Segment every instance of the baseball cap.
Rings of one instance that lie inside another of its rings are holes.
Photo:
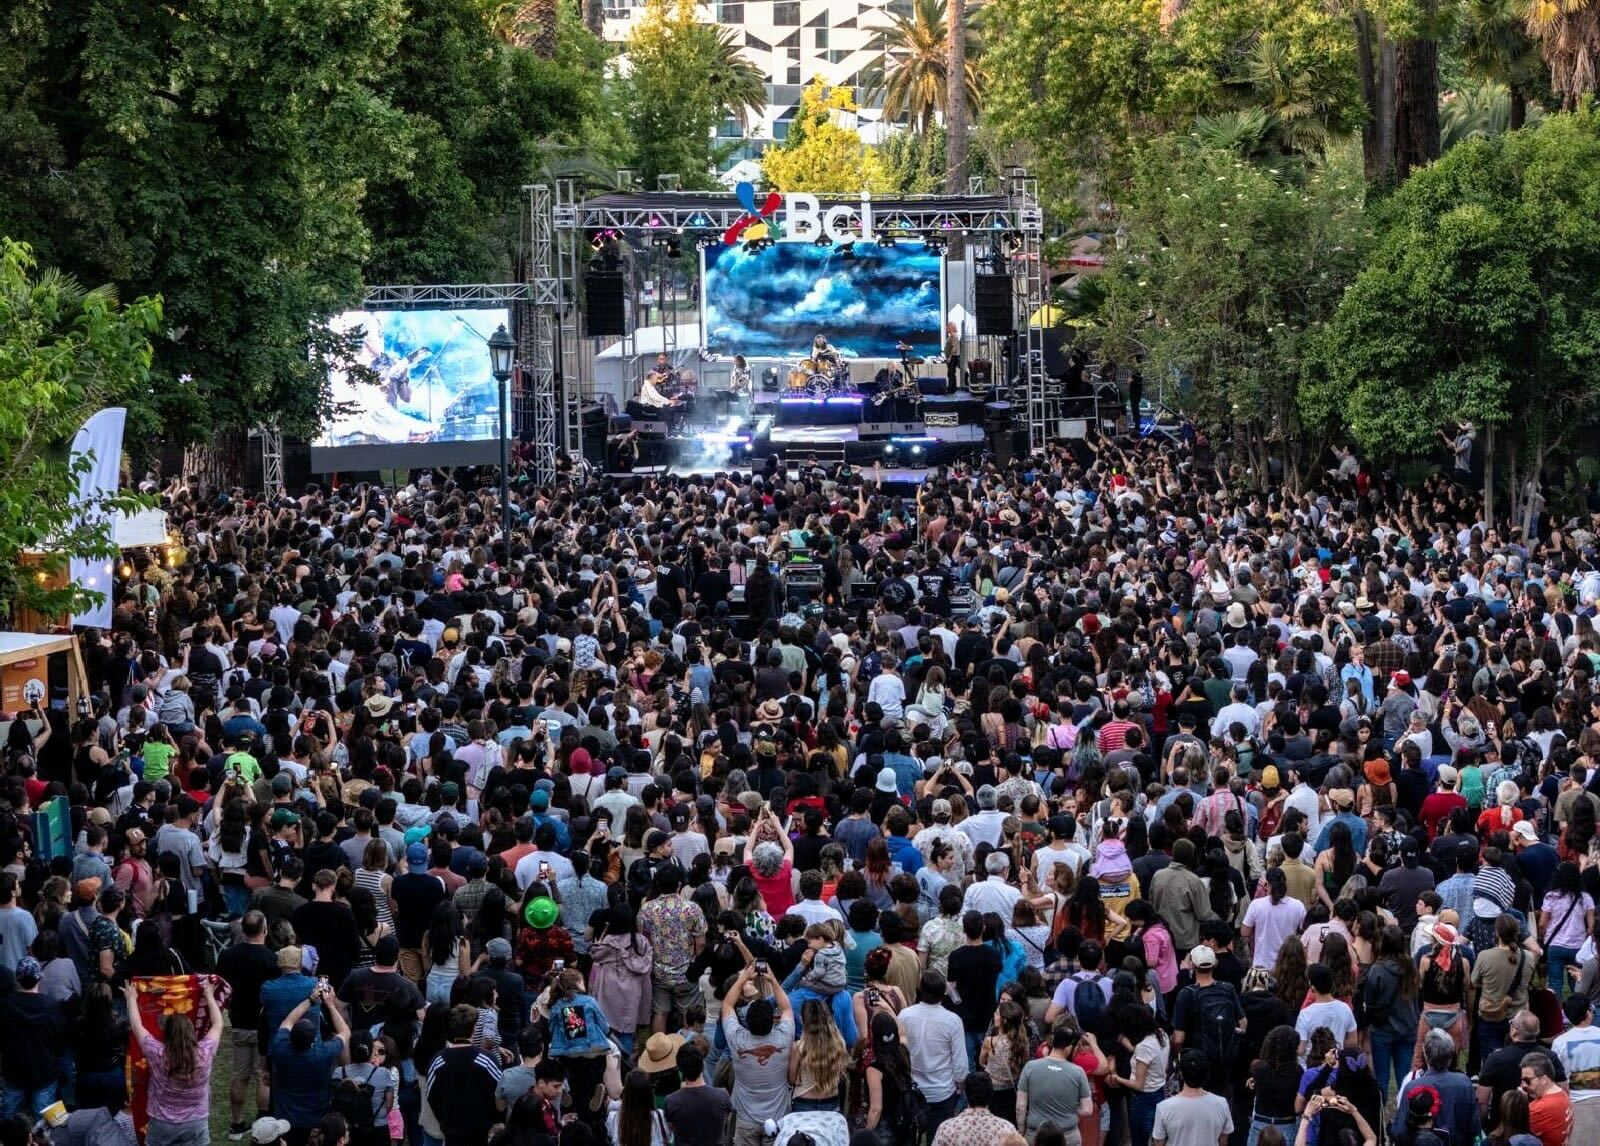
[[[618,782],[625,781],[628,774],[625,768],[618,766],[613,766],[607,770],[606,777],[608,781],[614,781]]]
[[[1452,787],[1457,783],[1459,776],[1457,769],[1449,765],[1441,765],[1438,769],[1437,775],[1439,783],[1445,786]]]
[[[406,852],[406,860],[410,868],[426,867],[429,857],[427,846],[421,842],[411,843]]]
[[[533,791],[529,798],[529,805],[531,809],[541,811],[546,810],[549,806],[549,794],[541,789]]]
[[[285,808],[279,808],[273,812],[270,822],[272,829],[298,824],[300,818],[295,812]]]
[[[512,952],[511,944],[505,938],[496,938],[489,941],[486,947],[486,952],[490,960],[496,962],[504,962],[510,959]]]
[[[428,840],[432,833],[432,826],[428,824],[423,824],[408,828],[404,834],[404,842],[407,847],[415,843]]]
[[[264,1116],[258,1119],[251,1127],[251,1141],[259,1146],[269,1146],[287,1135],[292,1128],[287,1120]]]
[[[936,818],[947,818],[953,815],[950,800],[941,798],[932,802],[932,815]]]
[[[669,834],[658,829],[653,829],[646,835],[645,844],[646,851],[654,851],[670,841]]]
[[[1201,945],[1192,949],[1189,957],[1193,966],[1198,969],[1207,969],[1215,967],[1217,961],[1215,952],[1211,948]]]

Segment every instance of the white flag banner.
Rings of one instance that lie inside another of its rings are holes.
[[[90,417],[76,433],[72,446],[72,460],[75,465],[80,456],[91,456],[91,465],[79,477],[79,485],[73,504],[78,507],[86,520],[99,520],[104,517],[94,506],[98,499],[115,495],[119,486],[120,465],[126,418],[126,408],[113,407],[101,410]],[[112,566],[108,560],[73,557],[70,563],[71,580],[77,586],[103,594],[102,603],[72,617],[73,626],[111,627],[113,613],[112,590]]]

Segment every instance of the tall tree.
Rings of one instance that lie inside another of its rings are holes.
[[[1316,472],[1324,429],[1301,418],[1300,381],[1317,329],[1333,315],[1360,266],[1366,223],[1357,159],[1349,148],[1333,150],[1324,164],[1275,168],[1242,162],[1233,152],[1197,147],[1187,134],[1159,138],[1140,153],[1122,214],[1128,241],[1101,279],[1105,294],[1092,334],[1117,361],[1145,355],[1147,377],[1185,380],[1181,391],[1167,390],[1166,398],[1230,446],[1236,460],[1265,475],[1270,457],[1282,459],[1290,488],[1303,488]]]
[[[127,400],[148,384],[152,337],[161,321],[158,301],[141,298],[123,308],[110,288],[87,291],[57,270],[38,270],[28,246],[0,237],[0,385],[8,399],[0,405],[0,617],[13,617],[20,607],[56,616],[80,610],[90,599],[79,586],[55,589],[29,575],[20,562],[24,551],[45,551],[47,572],[62,569],[71,557],[110,559],[116,551],[102,516],[134,504],[123,498],[95,499],[84,517],[71,505],[80,472],[68,460],[68,447],[82,420],[102,407]]]
[[[1514,131],[1525,123],[1530,98],[1549,85],[1549,77],[1537,45],[1529,35],[1523,15],[1525,0],[1464,0],[1456,51],[1472,72],[1481,79],[1503,85],[1509,96],[1509,128]]]
[[[889,26],[876,40],[877,57],[868,69],[868,88],[884,96],[885,114],[892,119],[907,118],[918,134],[929,135],[941,111],[948,115],[948,79],[953,49],[949,33],[947,0],[913,0],[909,14],[891,13]],[[982,45],[977,31],[968,25],[961,50],[968,111],[977,109],[981,90],[980,58]]]
[[[1593,0],[1526,0],[1525,16],[1528,32],[1535,42],[1549,70],[1551,86],[1565,109],[1575,108],[1583,95],[1595,92],[1600,81],[1600,4]]]
[[[1587,107],[1570,115],[1549,116],[1519,132],[1467,141],[1412,178],[1380,207],[1378,244],[1319,342],[1319,383],[1310,389],[1317,421],[1346,416],[1353,435],[1379,459],[1428,454],[1444,426],[1468,418],[1496,439],[1487,452],[1486,488],[1493,494],[1495,465],[1503,462],[1514,498],[1522,497],[1552,451],[1568,442],[1600,404],[1600,227],[1600,118]]]
[[[852,116],[858,110],[848,86],[830,87],[819,78],[803,89],[799,111],[782,146],[771,148],[763,155],[762,168],[768,186],[788,192],[851,194],[863,190],[882,191],[888,188],[888,176],[876,152],[863,142],[858,131],[839,122],[842,117]]]
[[[948,54],[945,81],[945,108],[947,136],[946,193],[957,194],[964,190],[968,149],[968,96],[966,78],[967,21],[966,16],[966,0],[948,0],[949,13]]]
[[[711,27],[715,50],[709,60],[708,84],[711,95],[720,110],[746,123],[751,113],[760,114],[766,105],[766,83],[764,73],[744,55],[733,30]]]
[[[157,343],[149,395],[130,407],[132,442],[169,435],[205,445],[196,462],[237,462],[245,428],[270,419],[291,430],[310,430],[325,399],[326,360],[341,349],[321,325],[325,316],[359,299],[369,238],[362,211],[365,187],[402,169],[405,124],[374,90],[397,48],[406,13],[402,0],[193,0],[180,6],[146,0],[17,0],[0,48],[0,230],[33,243],[41,261],[60,266],[82,281],[113,282],[124,296],[161,295],[167,326]]]

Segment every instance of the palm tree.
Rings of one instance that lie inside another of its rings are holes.
[[[558,11],[556,0],[493,0],[485,6],[485,18],[496,37],[511,45],[527,49],[544,58],[553,58],[556,51]]]
[[[947,82],[951,55],[947,22],[947,0],[915,0],[910,15],[892,15],[890,27],[878,35],[875,45],[881,53],[867,71],[867,88],[883,95],[886,118],[908,118],[920,134],[929,132],[941,110],[948,114]],[[981,38],[963,21],[965,31],[961,61],[965,79],[967,109],[976,109],[981,93],[981,70],[977,59],[981,54]]]
[[[745,123],[751,113],[760,114],[766,103],[766,83],[762,71],[742,54],[735,31],[704,25],[711,38],[708,85],[724,114]]]
[[[1328,97],[1328,88],[1315,68],[1297,66],[1291,57],[1288,44],[1278,36],[1270,33],[1260,36],[1250,48],[1235,84],[1247,93],[1248,106],[1266,112],[1265,132],[1283,153],[1293,155],[1320,155],[1327,147],[1333,110]]]
[[[1529,95],[1548,85],[1548,75],[1537,44],[1531,37],[1523,17],[1524,0],[1468,0],[1462,10],[1457,50],[1469,69],[1480,79],[1497,83],[1505,89],[1509,103],[1509,127],[1514,130],[1525,123]]]
[[[1518,109],[1514,95],[1503,83],[1486,81],[1477,87],[1446,93],[1441,102],[1440,113],[1442,149],[1446,150],[1470,138],[1502,134],[1521,125],[1512,123]],[[1543,109],[1536,104],[1525,109],[1526,121],[1536,122],[1543,115]]]
[[[1523,15],[1526,28],[1549,70],[1552,91],[1562,99],[1563,109],[1573,109],[1584,94],[1594,92],[1597,86],[1597,64],[1600,60],[1600,3],[1595,0],[1525,0]]]

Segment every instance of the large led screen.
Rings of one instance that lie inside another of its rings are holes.
[[[359,334],[360,341],[353,362],[366,370],[336,368],[330,376],[334,412],[313,447],[334,448],[496,440],[498,425],[498,390],[491,372],[487,341],[499,325],[511,326],[507,308],[446,310],[373,310],[344,312],[329,323],[336,332]]]
[[[714,245],[705,249],[702,300],[707,349],[717,354],[767,358],[800,358],[808,355],[815,335],[822,334],[846,358],[898,359],[897,343],[909,343],[915,356],[931,356],[940,352],[942,255],[931,253],[921,241],[901,241],[885,248],[873,243],[856,243],[849,258],[841,247],[782,242],[755,251],[744,245]]]

